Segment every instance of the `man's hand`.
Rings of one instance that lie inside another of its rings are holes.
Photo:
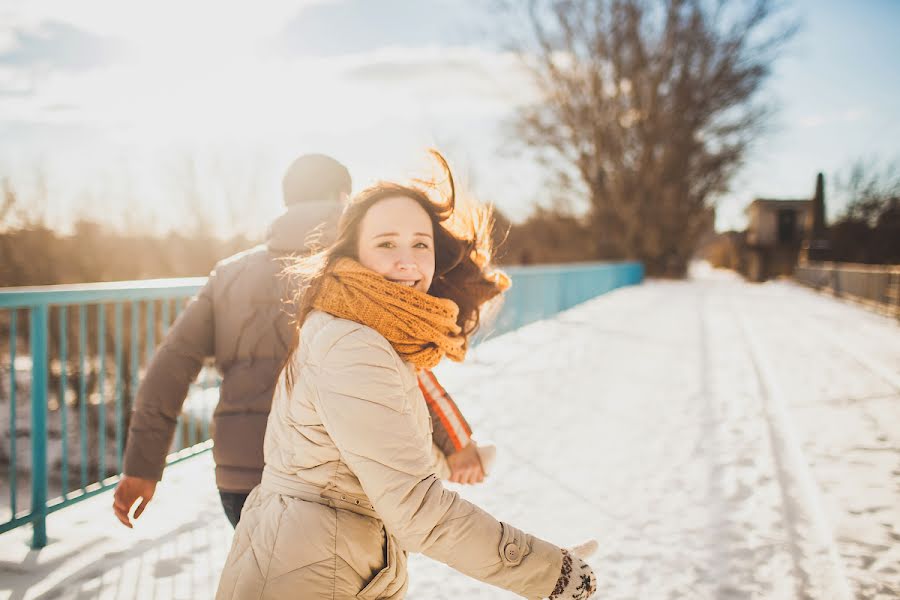
[[[121,523],[130,528],[134,527],[129,518],[129,513],[132,507],[139,498],[141,501],[134,513],[133,518],[137,519],[142,513],[154,495],[157,482],[153,480],[124,475],[115,488],[113,508],[116,516]]]
[[[477,451],[477,445],[474,440],[470,440],[468,445],[452,454],[447,457],[447,461],[451,471],[451,475],[448,481],[464,484],[473,484],[483,482],[485,473]]]

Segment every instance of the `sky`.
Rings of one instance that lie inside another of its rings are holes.
[[[435,145],[447,154],[466,187],[479,198],[490,201],[515,220],[525,219],[535,204],[548,204],[550,199],[543,172],[525,156],[514,153],[508,126],[516,108],[536,98],[530,83],[489,24],[488,0],[271,0],[261,3],[163,0],[138,4],[96,0],[0,0],[0,178],[8,177],[35,213],[45,214],[51,226],[65,229],[77,218],[101,219],[130,230],[167,230],[201,217],[225,235],[238,230],[257,237],[280,211],[279,179],[292,159],[303,152],[330,152],[350,167],[356,190],[376,179],[405,177],[428,168],[423,149]],[[783,54],[762,98],[780,108],[718,206],[717,229],[744,228],[744,207],[755,197],[809,197],[818,171],[825,171],[831,191],[834,176],[856,160],[900,160],[900,68],[900,3],[895,0],[799,0],[785,3],[802,28]],[[836,214],[841,200],[829,195],[829,212]],[[583,206],[583,199],[572,198],[573,209]]]

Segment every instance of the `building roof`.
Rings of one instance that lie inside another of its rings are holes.
[[[798,208],[804,208],[812,204],[813,200],[811,199],[778,199],[756,198],[745,208],[745,213],[750,211],[754,206],[762,208],[787,208],[791,207]]]

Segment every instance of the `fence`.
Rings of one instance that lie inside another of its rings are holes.
[[[27,288],[13,288],[0,292],[0,337],[6,349],[5,385],[0,386],[0,400],[8,389],[9,410],[8,479],[8,519],[0,522],[0,533],[30,522],[34,524],[33,547],[46,545],[45,519],[48,514],[114,486],[121,469],[125,435],[140,374],[171,321],[204,282],[202,278]],[[170,461],[179,460],[208,447],[206,432],[198,431],[201,420],[188,412],[181,416]],[[207,368],[191,391],[194,398],[202,401],[202,391],[216,386]],[[30,510],[20,511],[19,506],[28,497],[24,486],[30,487]],[[23,406],[19,400],[22,390],[31,400]]]
[[[565,265],[547,265],[504,268],[512,279],[513,285],[504,297],[502,307],[496,321],[488,328],[490,335],[500,335],[532,322],[547,318],[592,298],[623,286],[637,284],[643,280],[644,272],[642,263],[582,263]]]
[[[0,380],[0,399],[9,391],[8,519],[0,522],[0,534],[28,523],[33,523],[33,548],[46,545],[46,515],[114,486],[119,478],[130,413],[142,372],[170,324],[206,280],[199,278],[7,289],[0,292],[0,356],[7,365],[8,382]],[[515,267],[507,269],[514,283],[490,332],[493,336],[549,316],[618,287],[642,282],[644,268],[638,263],[607,264],[593,263],[570,266]],[[201,372],[179,421],[168,462],[178,461],[210,448],[209,428],[218,382],[210,365]],[[30,478],[30,510],[18,510],[24,486]],[[20,412],[19,391],[27,386],[30,400]],[[30,449],[30,460],[21,460],[23,452]]]
[[[855,264],[847,263],[829,263],[811,263],[795,268],[794,278],[801,283],[832,294],[838,297],[844,297],[861,303],[881,313],[900,318],[900,266]]]

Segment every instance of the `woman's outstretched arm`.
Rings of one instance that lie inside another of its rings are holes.
[[[530,598],[546,598],[558,589],[566,564],[563,551],[558,547],[497,520],[485,511],[445,489],[434,472],[426,415],[415,409],[401,371],[404,367],[383,337],[365,327],[346,335],[328,348],[310,353],[320,359],[308,363],[307,376],[318,391],[317,406],[326,429],[340,451],[343,459],[354,472],[389,532],[405,550],[423,553],[472,577]]]

